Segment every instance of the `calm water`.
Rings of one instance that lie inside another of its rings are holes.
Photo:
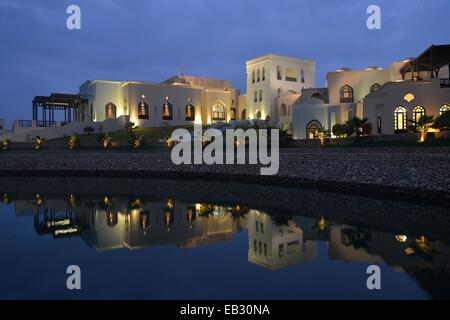
[[[3,192],[0,207],[1,273],[0,298],[139,298],[162,299],[314,299],[318,298],[421,299],[448,297],[450,248],[448,242],[430,233],[393,232],[361,223],[341,223],[330,216],[333,209],[302,215],[302,210],[277,210],[277,203],[286,208],[286,200],[296,204],[296,196],[306,203],[317,201],[317,197],[324,196],[320,203],[338,201],[329,208],[336,208],[343,200],[337,200],[331,195],[290,190],[291,199],[273,199],[273,205],[266,208],[247,204],[256,201],[247,195],[248,203],[239,195],[234,203],[233,196],[228,195],[222,204],[220,197],[207,197],[200,202],[201,190],[189,188],[178,198],[170,191],[160,187],[154,196],[150,183],[148,191],[119,195],[90,192],[64,193],[61,189],[46,193],[28,192]],[[360,203],[375,207],[379,215],[390,214],[395,203],[377,200],[355,199],[346,195],[355,208],[348,208],[361,215],[367,214]],[[82,272],[82,291],[66,290],[66,267],[73,264],[80,265]],[[366,288],[366,267],[372,264],[380,265],[382,274],[382,290],[371,291]],[[426,212],[434,209],[415,205],[410,212],[421,211]],[[396,230],[403,230],[400,223]]]

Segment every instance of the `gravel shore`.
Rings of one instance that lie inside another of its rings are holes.
[[[448,149],[418,150],[397,151],[380,149],[356,149],[332,150],[283,149],[280,154],[280,166],[277,176],[261,176],[259,165],[176,165],[172,163],[169,152],[132,152],[128,153],[108,152],[52,152],[6,153],[0,154],[0,176],[81,176],[114,177],[175,178],[259,183],[290,186],[305,186],[318,187],[332,191],[341,191],[373,196],[418,197],[424,200],[445,202],[450,201],[450,153]]]

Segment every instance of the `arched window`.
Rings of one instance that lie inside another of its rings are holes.
[[[174,221],[174,213],[172,209],[166,208],[165,212],[164,213],[164,223],[167,229],[170,230],[170,227],[173,225]]]
[[[281,67],[279,66],[277,66],[277,80],[282,80]]]
[[[116,212],[114,213],[110,211],[108,212],[107,213],[107,225],[110,227],[114,227],[118,222],[118,213]]]
[[[316,120],[313,120],[309,122],[306,127],[306,138],[309,139],[313,139],[317,138],[317,134],[319,133],[322,128],[322,126],[320,122]]]
[[[236,120],[236,108],[231,108],[230,111],[230,120]]]
[[[252,83],[255,83],[255,72],[253,69],[252,74]]]
[[[185,108],[185,120],[190,121],[195,121],[195,108],[192,104],[188,103]]]
[[[280,97],[282,93],[282,89],[280,88],[278,88],[277,91],[277,96]]]
[[[440,109],[439,114],[442,115],[442,114],[450,111],[450,106],[446,104],[444,104]]]
[[[246,120],[247,118],[246,109],[243,109],[241,113],[241,119],[242,119]]]
[[[285,71],[285,80],[288,81],[293,82],[297,82],[297,70],[288,68]]]
[[[196,212],[195,207],[188,207],[187,210],[186,214],[186,218],[188,223],[191,224],[196,221]]]
[[[258,69],[257,72],[257,82],[260,82],[260,69]]]
[[[257,110],[256,115],[256,119],[261,119],[262,115],[262,114],[260,110]]]
[[[286,116],[287,114],[287,108],[286,104],[283,103],[281,106],[280,115],[282,116]]]
[[[150,212],[148,211],[141,211],[139,214],[139,225],[140,227],[144,232],[146,234],[150,228]]]
[[[166,96],[166,100],[163,106],[163,120],[172,120],[173,118],[173,107],[171,103],[169,102],[167,97]]]
[[[105,119],[112,119],[116,118],[116,105],[111,102],[110,102],[105,105]]]
[[[225,111],[223,106],[219,104],[215,104],[212,108],[212,120],[217,121],[221,121],[225,120]]]
[[[421,117],[426,115],[426,114],[425,110],[423,106],[417,105],[413,110],[413,117],[414,125],[418,126],[417,125],[418,122]]]
[[[380,84],[376,83],[374,84],[370,87],[370,93],[372,93],[377,92],[380,87]]]
[[[138,103],[138,119],[149,119],[149,108],[148,104],[144,101],[143,100]]]
[[[262,70],[262,81],[266,80],[265,79],[265,67],[263,67]]]
[[[407,128],[406,123],[407,125],[407,116],[406,109],[402,106],[400,106],[396,108],[394,112],[394,127],[396,132],[405,132]]]
[[[353,89],[353,88],[348,85],[344,85],[340,90],[340,103],[352,103],[354,102]]]

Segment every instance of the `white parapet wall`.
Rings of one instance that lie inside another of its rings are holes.
[[[114,119],[110,119],[100,122],[90,122],[86,121],[82,122],[73,122],[63,125],[59,122],[56,122],[55,125],[48,127],[39,127],[36,125],[36,121],[15,121],[11,133],[0,135],[0,140],[7,139],[11,140],[13,142],[30,142],[34,137],[39,136],[47,140],[55,139],[75,135],[84,134],[86,126],[94,128],[94,132],[112,132],[124,130],[128,120],[128,116],[121,116]]]

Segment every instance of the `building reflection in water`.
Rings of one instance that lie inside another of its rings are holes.
[[[379,263],[383,262],[393,267],[398,271],[406,271],[411,274],[417,274],[425,269],[448,274],[450,251],[448,243],[418,235],[393,234],[361,227],[334,223],[318,214],[317,218],[272,214],[259,210],[246,208],[238,204],[227,206],[202,203],[186,203],[170,198],[159,200],[105,196],[97,198],[79,198],[73,194],[64,199],[48,198],[40,194],[25,198],[2,194],[3,203],[13,202],[17,215],[33,215],[35,229],[38,234],[50,234],[56,238],[72,236],[80,236],[89,245],[100,251],[104,251],[121,248],[137,249],[168,244],[173,244],[181,248],[187,248],[211,244],[228,240],[243,229],[248,230],[248,261],[256,265],[273,270],[313,261],[318,258],[318,246],[322,241],[327,246],[329,259],[350,262]]]

